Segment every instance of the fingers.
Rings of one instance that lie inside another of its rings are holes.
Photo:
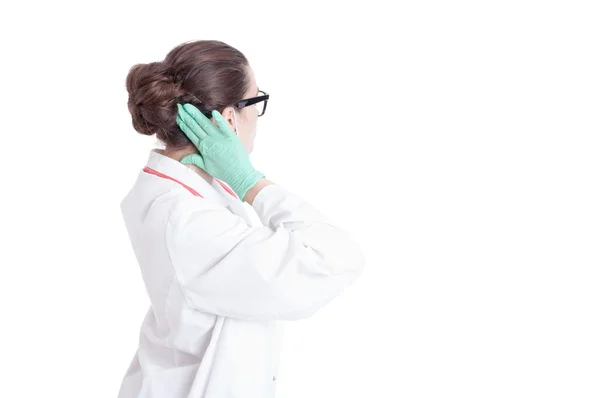
[[[206,171],[204,160],[201,155],[197,154],[190,154],[185,156],[179,161],[183,164],[192,164],[197,166]]]
[[[178,103],[177,105],[178,111],[178,118],[189,128],[187,129],[191,131],[200,139],[206,138],[208,132],[206,127],[210,122],[207,123],[208,119],[194,106],[190,104],[186,104],[182,105]]]
[[[187,103],[183,105],[183,109],[188,116],[208,135],[213,135],[217,129],[211,121],[197,108],[191,104]]]
[[[198,148],[198,143],[203,140],[208,136],[219,136],[228,137],[235,136],[224,117],[216,110],[212,111],[213,122],[194,106],[187,103],[183,105],[177,104],[178,110],[177,123],[182,130]]]
[[[192,142],[196,147],[198,147],[200,142],[200,139],[194,130],[192,130],[180,116],[181,115],[177,115],[176,120],[176,122],[182,131]],[[206,136],[205,133],[204,136]]]
[[[219,128],[219,130],[223,136],[228,137],[235,135],[231,130],[228,123],[227,122],[224,118],[217,110],[213,110],[212,113],[213,118],[217,124]]]

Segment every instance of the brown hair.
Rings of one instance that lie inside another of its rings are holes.
[[[208,40],[200,40],[181,44],[170,51],[163,61],[135,65],[130,69],[126,79],[126,87],[129,95],[128,108],[131,114],[133,127],[138,132],[145,135],[155,135],[169,148],[183,148],[191,143],[176,123],[177,103],[191,103],[203,112],[207,112],[217,109],[220,113],[227,107],[242,99],[250,86],[250,80],[247,72],[248,60],[240,51],[220,41]]]

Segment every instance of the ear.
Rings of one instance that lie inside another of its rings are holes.
[[[234,113],[233,107],[228,107],[223,110],[222,115],[227,122],[230,129],[233,132],[235,128],[234,118],[233,111]],[[216,123],[213,119],[213,123],[215,123],[216,125]]]

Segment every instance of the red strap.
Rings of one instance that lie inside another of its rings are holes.
[[[222,182],[219,180],[215,178],[216,181],[230,194],[234,197],[234,198],[239,199],[237,195],[227,186]]]
[[[204,197],[195,191],[195,190],[181,182],[171,177],[161,173],[146,166],[143,170],[145,172],[163,178],[171,180],[181,185],[194,195],[197,196],[202,197]]]
[[[203,197],[203,196],[198,193],[190,187],[179,181],[171,177],[150,168],[146,166],[143,171],[163,178],[171,180],[181,185],[193,194],[193,195]],[[215,178],[216,181],[230,194],[235,198],[239,199],[237,195],[227,186],[221,181]]]

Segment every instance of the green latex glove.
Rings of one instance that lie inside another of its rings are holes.
[[[192,104],[177,104],[178,114],[176,121],[179,127],[198,149],[201,154],[190,154],[181,159],[181,163],[188,164],[193,164],[201,168],[214,177],[227,183],[242,201],[247,191],[266,175],[254,168],[250,161],[249,156],[238,137],[232,132],[223,116],[216,109],[212,113],[212,117],[216,121],[217,126]]]

